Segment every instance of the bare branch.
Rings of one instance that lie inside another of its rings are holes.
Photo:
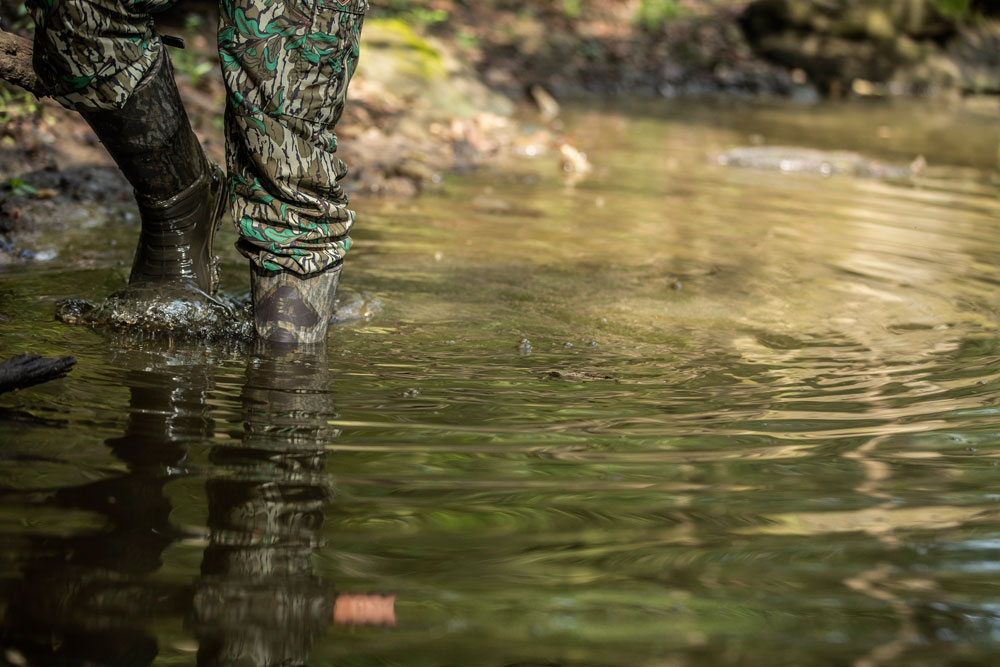
[[[0,29],[0,79],[4,80],[27,90],[38,97],[44,97],[46,93],[40,84],[32,66],[32,60],[33,46],[30,40],[12,33],[7,32]]]
[[[62,377],[75,365],[76,361],[73,357],[45,358],[38,355],[24,353],[0,363],[0,393],[27,387],[44,382]]]

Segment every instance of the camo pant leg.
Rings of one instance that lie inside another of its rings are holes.
[[[80,111],[94,111],[118,109],[124,106],[136,86],[156,63],[164,46],[154,28],[150,13],[164,10],[173,5],[176,0],[28,0],[27,4],[35,22],[34,68],[40,80],[54,98],[67,107]]]
[[[336,155],[337,141],[334,128],[344,109],[348,85],[356,67],[366,0],[221,0],[219,48],[228,95],[226,114],[228,167],[233,217],[241,236],[237,248],[255,264],[267,270],[285,270],[301,275],[321,272],[339,263],[350,247],[348,233],[356,219],[340,182],[348,170]]]

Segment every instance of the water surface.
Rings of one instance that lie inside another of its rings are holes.
[[[114,225],[92,246],[61,250],[58,259],[0,273],[0,358],[24,351],[75,355],[79,366],[65,379],[0,398],[0,585],[4,649],[28,664],[381,665],[993,665],[1000,659],[1000,331],[1000,202],[994,172],[1000,130],[994,116],[923,108],[674,106],[580,109],[567,120],[570,140],[589,155],[595,171],[567,185],[552,154],[455,179],[415,203],[358,202],[363,219],[345,274],[346,290],[372,295],[384,308],[372,318],[335,327],[327,354],[270,351],[94,330],[53,321],[57,301],[69,297],[97,298],[121,287],[134,229]],[[710,160],[711,153],[756,142],[854,150],[904,165],[922,153],[930,165],[920,178],[894,181],[725,168]],[[248,288],[238,257],[228,249],[223,289],[234,296]]]

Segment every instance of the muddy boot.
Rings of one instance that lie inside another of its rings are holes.
[[[158,62],[136,89],[122,109],[82,113],[133,187],[140,211],[141,233],[128,285],[163,283],[196,287],[212,295],[218,287],[218,260],[212,253],[212,244],[225,202],[225,180],[221,169],[207,159],[190,125],[174,81],[169,59],[164,50]]]
[[[219,258],[213,254],[213,243],[226,202],[224,197],[225,181],[223,171],[217,165],[207,165],[206,171],[184,191],[166,200],[155,201],[137,194],[142,225],[139,241],[129,279],[129,285],[155,283],[192,284],[211,296],[216,292],[219,282]]]
[[[255,328],[259,337],[266,342],[283,345],[312,344],[325,342],[328,325],[333,315],[337,288],[342,268],[342,262],[324,272],[302,276],[284,271],[268,271],[251,264],[251,280]]]

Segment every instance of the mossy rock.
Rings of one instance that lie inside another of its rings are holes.
[[[509,116],[514,108],[508,99],[490,90],[479,80],[476,72],[453,51],[453,47],[417,32],[408,24],[397,19],[373,19],[367,21],[363,33],[362,53],[358,71],[358,77],[377,82],[395,95],[406,100],[429,117],[472,117],[484,111]]]

